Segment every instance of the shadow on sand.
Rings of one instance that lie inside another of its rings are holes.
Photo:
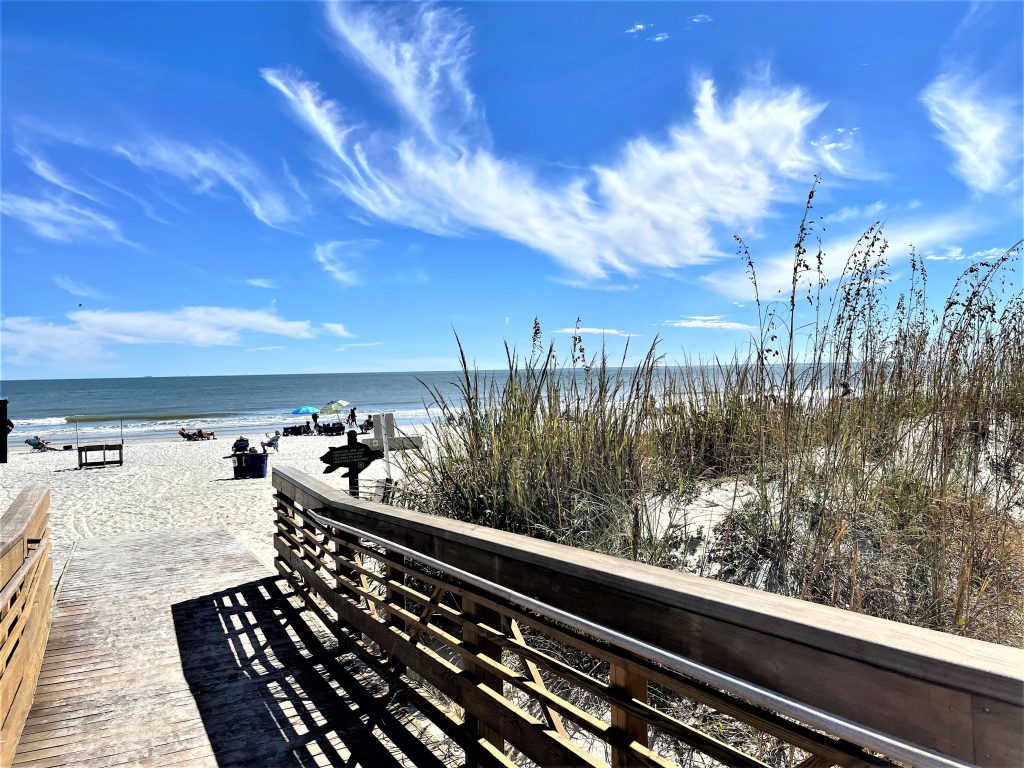
[[[346,654],[339,659],[335,643],[313,631],[287,597],[286,587],[271,577],[173,605],[172,611],[183,671],[198,708],[219,766],[245,766],[249,768],[274,768],[326,766],[443,766],[443,762],[410,731],[400,709],[390,704],[385,684]]]

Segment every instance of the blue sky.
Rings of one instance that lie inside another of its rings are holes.
[[[534,315],[564,349],[578,317],[589,348],[639,349],[659,335],[668,356],[722,354],[746,342],[756,315],[732,233],[742,234],[757,261],[763,295],[784,287],[804,198],[817,172],[823,177],[815,208],[833,277],[861,230],[884,220],[898,279],[912,244],[926,259],[935,295],[973,260],[1011,246],[1022,236],[1022,7],[1020,3],[473,3],[462,5],[254,3],[6,3],[2,7],[2,378],[453,369],[453,328],[482,367],[500,364],[502,339],[527,347]]]

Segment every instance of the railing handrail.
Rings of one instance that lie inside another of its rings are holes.
[[[352,498],[316,478],[285,466],[273,470],[273,486],[308,509],[340,512],[348,524],[558,608],[569,608],[579,617],[741,679],[845,720],[957,758],[971,761],[995,729],[1011,727],[1024,710],[1024,651],[907,625],[473,525]],[[638,616],[615,615],[609,596],[630,595],[648,614],[669,613],[683,621],[676,632],[659,631],[659,623],[638,621]],[[816,672],[800,668],[802,653],[820,665],[823,659],[834,679],[799,680]],[[585,588],[599,599],[583,605],[574,589]],[[762,646],[761,658],[744,658],[742,650]],[[774,645],[778,658],[765,658],[764,645]],[[878,701],[879,691],[891,694],[892,702]],[[921,738],[934,730],[936,744]],[[892,716],[908,708],[903,722]]]
[[[547,618],[567,624],[595,638],[647,657],[671,670],[713,686],[755,705],[768,709],[890,757],[923,768],[967,768],[968,764],[899,741],[885,734],[833,715],[705,665],[663,650],[651,644],[581,618],[576,615],[517,592],[369,532],[320,515],[311,515],[325,524],[350,534],[367,539],[395,553],[415,558],[424,565],[445,569],[449,575]]]
[[[24,488],[7,509],[0,514],[0,558],[4,558],[15,546],[30,538],[39,538],[45,526],[40,527],[40,509],[44,515],[49,505],[49,489],[46,485],[36,484]]]
[[[587,557],[586,572],[595,585],[612,586],[627,584],[641,597],[677,605],[682,608],[794,640],[806,645],[820,645],[845,655],[871,655],[873,665],[916,676],[926,671],[932,681],[1013,703],[1021,703],[1024,687],[1024,650],[940,632],[750,588],[454,520],[403,509],[366,500],[358,500],[318,479],[287,466],[274,467],[275,488],[278,477],[294,489],[300,489],[322,506],[371,515],[462,544],[471,543],[480,548],[547,567],[568,566],[566,556]]]
[[[7,510],[0,513],[0,695],[0,768],[10,765],[31,706],[49,630],[53,592],[51,584],[52,569],[48,523],[50,494],[46,486],[34,485],[23,490]]]

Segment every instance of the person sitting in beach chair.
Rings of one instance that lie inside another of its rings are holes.
[[[279,452],[278,444],[281,437],[281,433],[280,430],[275,430],[274,436],[270,438],[269,433],[265,433],[269,440],[267,441],[261,441],[260,444],[264,454],[268,452],[266,448],[271,447],[277,452]]]
[[[192,433],[187,431],[184,427],[179,429],[178,434],[183,438],[189,441],[193,441],[199,439],[196,433]]]
[[[231,449],[232,453],[245,453],[249,448],[249,443],[248,439],[241,435],[233,444]]]
[[[367,433],[373,430],[373,422],[371,417],[367,415],[367,418],[360,425],[360,429],[361,433]]]
[[[214,431],[205,431],[201,428],[197,428],[195,435],[196,439],[203,440],[212,439],[216,439]]]
[[[26,444],[30,445],[33,451],[40,451],[44,452],[49,451],[57,451],[58,449],[51,446],[40,438],[38,435],[32,437],[25,440]]]

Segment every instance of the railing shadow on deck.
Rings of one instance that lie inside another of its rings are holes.
[[[443,767],[443,761],[417,738],[402,710],[395,706],[383,681],[332,647],[334,641],[318,635],[289,599],[288,589],[272,576],[174,605],[172,611],[183,672],[197,705],[218,765],[275,768],[367,765],[376,766],[414,765]]]

